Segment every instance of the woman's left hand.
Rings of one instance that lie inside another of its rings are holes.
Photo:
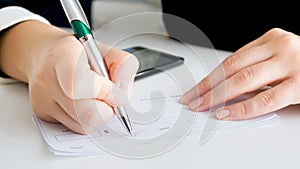
[[[181,102],[189,106],[192,111],[203,111],[220,104],[224,103],[244,94],[258,90],[266,86],[270,86],[269,90],[263,90],[259,92],[255,96],[242,101],[237,102],[233,104],[218,108],[215,112],[217,119],[234,120],[247,119],[269,113],[285,107],[291,105],[300,103],[300,37],[290,32],[278,28],[274,28],[265,33],[264,35],[242,47],[227,58],[214,70],[206,77],[195,86],[183,95]]]

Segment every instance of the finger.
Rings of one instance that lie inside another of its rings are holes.
[[[123,93],[127,99],[123,104],[126,104],[130,100],[133,88],[134,80],[135,77],[138,70],[139,64],[139,62],[137,58],[133,55],[132,54],[122,50],[104,45],[100,43],[98,44],[102,49],[102,50],[105,55],[105,60],[109,68],[111,80],[123,91]]]
[[[133,55],[132,55],[126,59],[117,67],[115,72],[112,78],[112,82],[113,80],[117,86],[121,89],[128,100],[127,101],[128,103],[130,99],[132,94],[134,82],[135,77],[138,69],[139,63],[135,56]]]
[[[208,75],[195,86],[187,92],[185,93],[181,99],[181,103],[185,104],[189,104],[193,100],[209,91],[213,88],[218,85],[223,81],[242,69],[266,60],[273,56],[273,51],[274,50],[270,49],[269,45],[261,45],[259,46],[254,46],[251,48],[245,48],[245,50],[240,50],[234,53],[227,58]]]
[[[130,81],[133,75],[134,77],[136,73],[139,66],[139,62],[137,58],[133,55],[132,54],[122,50],[97,42],[97,43],[100,47],[102,53],[105,59],[106,64],[110,72],[110,76],[113,82],[117,83],[125,80]],[[120,76],[119,73],[123,73]]]
[[[193,101],[189,104],[191,109],[195,111],[203,111],[209,108],[231,100],[241,95],[261,88],[275,81],[278,81],[282,79],[286,76],[288,72],[277,64],[275,58],[270,60],[266,61],[252,66],[244,69],[237,73],[208,92],[202,96],[201,96],[203,101],[202,104],[198,105]]]
[[[31,106],[34,113],[36,115],[40,118],[46,121],[51,122],[57,122],[55,123],[59,122],[49,114],[44,110],[47,110],[52,107],[55,106],[56,102],[49,97],[43,97],[46,95],[41,95],[42,91],[33,89],[35,87],[34,84],[30,84],[29,87],[29,91]],[[41,89],[40,87],[39,89]]]
[[[82,73],[78,74],[75,75],[73,83],[73,99],[77,100],[82,99],[96,99],[104,101],[109,104],[112,105],[116,106],[123,105],[126,103],[126,97],[124,93],[118,86],[108,79],[91,70],[89,70]]]
[[[52,117],[65,126],[71,130],[77,133],[82,134],[86,134],[85,130],[83,128],[80,123],[75,120],[70,116],[69,116],[67,112],[66,112],[61,108],[59,104],[54,104],[51,108],[47,110],[49,115],[50,113]]]
[[[113,84],[111,81],[91,70],[86,53],[83,47],[80,43],[78,45],[75,41],[74,44],[69,44],[69,46],[78,46],[73,50],[59,53],[57,54],[62,55],[61,59],[55,65],[55,69],[58,82],[61,88],[68,97],[72,99],[83,99],[94,98],[103,99],[107,97],[111,93]]]
[[[61,96],[63,97],[57,97],[58,102],[61,108],[66,113],[75,121],[79,123],[82,127],[83,128],[85,133],[93,131],[102,124],[108,121],[113,116],[113,112],[111,107],[105,103],[99,100],[93,99],[72,100],[65,96]]]
[[[244,68],[258,63],[266,60],[273,56],[276,49],[272,48],[276,45],[272,43],[276,43],[276,39],[289,33],[283,30],[278,28],[274,28],[267,32],[265,34],[251,42],[242,47],[231,55],[229,56],[205,78],[201,81],[195,86],[183,95],[181,99],[181,103],[185,104],[189,104],[193,100],[207,92],[220,83],[225,79],[230,77],[238,71]]]
[[[94,99],[87,99],[85,100],[78,100],[74,101],[74,105],[75,109],[76,117],[81,125],[87,133],[93,132],[95,130],[109,121],[114,115],[114,113],[112,109],[109,105],[104,102]]]
[[[266,114],[277,110],[287,106],[294,100],[293,92],[296,85],[294,85],[292,81],[289,79],[285,81],[276,86],[275,87],[265,91],[247,100],[236,103],[219,109],[215,111],[216,118],[220,119],[221,120],[239,120],[251,118]]]
[[[124,94],[123,91],[108,79],[90,69],[88,65],[87,57],[85,52],[81,52],[79,57],[71,61],[69,65],[64,61],[57,63],[56,67],[56,73],[59,85],[65,95],[71,99],[92,99],[96,98],[100,100],[104,100],[108,103],[112,105],[125,105],[127,98]]]
[[[55,68],[58,81],[60,86],[66,95],[71,99],[89,99],[96,98],[101,100],[105,100],[108,104],[113,105],[123,105],[127,103],[128,99],[126,93],[122,90],[110,80],[104,77],[90,69],[85,51],[83,49],[81,45],[77,50],[70,53],[74,57],[65,56],[61,61],[57,63]],[[124,66],[122,66],[121,62],[118,64],[113,64],[111,61],[111,65],[114,67],[120,66],[122,70],[130,66],[132,66],[131,72],[128,70],[129,73],[125,75],[121,73],[122,78],[120,79],[132,78],[133,75],[138,64],[137,65],[133,57],[125,56],[125,54],[128,55],[128,53],[123,51],[123,57],[120,55],[114,56],[116,60],[118,57],[123,58]],[[112,49],[112,54],[116,54],[116,49]],[[123,81],[127,82],[126,80]]]
[[[128,84],[127,83],[131,81],[135,78],[139,66],[139,62],[135,56],[133,55],[129,55],[121,62],[119,62],[112,67],[111,71],[113,72],[112,75],[112,81],[122,88],[122,84],[124,83]]]

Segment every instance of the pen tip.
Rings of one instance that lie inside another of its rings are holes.
[[[131,137],[132,135],[132,129],[131,124],[129,120],[123,116],[122,118],[121,116],[122,122],[123,120],[123,125],[124,125],[127,131],[130,135]]]

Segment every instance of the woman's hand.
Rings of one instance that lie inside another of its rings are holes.
[[[262,115],[280,109],[289,105],[300,103],[300,37],[294,34],[275,27],[262,36],[246,45],[235,52],[227,58],[213,71],[185,94],[181,99],[181,103],[189,105],[190,109],[194,111],[203,111],[215,106],[231,100],[247,93],[252,92],[267,86],[272,86],[267,90],[263,90],[253,97],[247,99],[233,104],[219,108],[215,112],[217,119],[236,120],[251,118]]]
[[[135,56],[123,51],[99,43],[100,48],[103,55],[108,66],[111,81],[102,76],[100,72],[96,72],[90,69],[86,54],[82,44],[72,35],[58,28],[35,21],[27,21],[10,28],[1,38],[1,49],[6,50],[1,53],[1,69],[10,76],[24,82],[28,83],[29,87],[29,93],[33,111],[38,117],[50,122],[59,122],[75,132],[83,134],[92,131],[113,117],[114,113],[111,106],[118,106],[126,104],[129,100],[132,91],[133,83],[139,64]],[[11,49],[11,45],[15,47]]]

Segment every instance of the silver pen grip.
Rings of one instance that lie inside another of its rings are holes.
[[[104,60],[104,58],[100,52],[100,50],[96,42],[90,33],[89,35],[84,36],[79,39],[85,47],[88,59],[90,63],[91,68],[98,73],[100,73],[105,77],[109,79],[110,79],[110,77],[108,73],[108,69]]]

